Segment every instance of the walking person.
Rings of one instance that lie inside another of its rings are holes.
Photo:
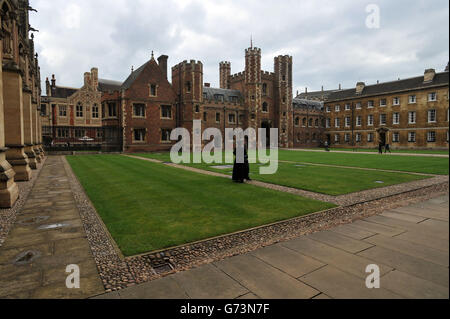
[[[244,180],[251,181],[251,179],[249,176],[250,170],[248,156],[248,146],[247,141],[246,139],[244,146],[244,158],[240,159],[238,155],[237,148],[235,147],[233,153],[235,157],[235,161],[234,161],[232,178],[233,182],[240,183],[244,183]]]
[[[379,153],[379,154],[383,154],[383,145],[380,141],[379,145],[379,149],[378,147]]]

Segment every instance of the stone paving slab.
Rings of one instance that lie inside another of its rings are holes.
[[[341,235],[335,232],[329,231],[323,231],[315,233],[306,236],[312,239],[329,245],[336,248],[339,248],[350,253],[356,253],[372,247],[374,245],[362,241],[353,239],[343,235]]]
[[[444,229],[444,228],[440,226],[436,227],[437,226],[426,225],[422,223],[418,224],[396,219],[391,218],[379,215],[375,215],[366,219],[367,221],[400,229],[409,231],[413,231],[417,234],[421,234],[433,237],[445,239],[449,240],[449,234],[448,229]]]
[[[384,216],[386,217],[398,219],[414,223],[418,223],[425,220],[427,218],[418,216],[401,213],[392,211],[385,211],[379,216]]]
[[[269,246],[255,251],[250,254],[262,260],[272,266],[296,278],[300,277],[326,265],[314,259],[284,247],[278,244],[278,245]]]
[[[373,260],[375,262],[381,262],[396,269],[425,280],[433,282],[436,284],[444,285],[445,287],[449,287],[449,276],[448,267],[441,266],[400,252],[378,246],[376,246],[362,252],[357,255]]]
[[[249,293],[249,291],[216,267],[210,264],[209,265],[205,265],[187,272],[181,272],[174,275],[171,278],[178,283],[190,298],[197,299],[233,299]]]
[[[166,277],[159,280],[154,281],[122,290],[118,292],[118,296],[122,299],[185,299],[189,298],[180,285],[171,277]],[[97,299],[102,298],[102,296],[98,296]]]
[[[431,209],[426,209],[409,206],[407,207],[403,207],[395,208],[394,211],[422,217],[443,220],[448,222],[449,220],[449,214],[448,210],[444,210],[440,211]]]
[[[400,239],[397,237],[388,237],[381,235],[375,235],[375,236],[365,239],[365,241],[374,245],[397,251],[411,256],[420,258],[433,263],[447,267],[449,266],[449,254],[442,251]]]
[[[374,263],[370,260],[344,251],[305,237],[302,238],[296,239],[282,244],[283,246],[311,257],[320,261],[323,263],[334,266],[334,267],[360,278],[366,278],[367,276],[366,272],[365,272],[367,265]],[[380,264],[380,271],[382,275],[392,270],[393,268],[389,266]]]
[[[405,273],[398,270],[393,271],[388,273],[380,279],[380,286],[391,291],[407,298],[416,299],[449,299],[449,288],[431,282]]]
[[[281,271],[272,267],[253,256],[249,255],[243,255],[234,257],[215,263],[217,267],[239,282],[239,283],[258,296],[263,299],[298,299],[311,298],[319,294],[320,292],[303,283]]]
[[[421,245],[431,248],[443,251],[444,252],[449,253],[449,241],[444,239],[433,237],[426,234],[422,234],[413,232],[407,232],[402,234],[401,233],[398,237],[397,235],[396,238],[404,240]]]
[[[369,222],[365,220],[359,220],[351,224],[353,225],[353,226],[373,232],[377,234],[382,234],[388,236],[393,236],[398,235],[406,231],[407,230],[397,228],[395,227],[391,227],[375,223]]]
[[[441,220],[430,219],[428,219],[420,223],[420,225],[431,227],[438,230],[440,232],[448,231],[449,229],[449,222],[439,221]]]
[[[377,289],[368,289],[365,284],[365,280],[349,274],[329,265],[305,276],[298,279],[313,287],[317,287],[317,289],[334,299],[397,299],[402,297],[383,288]]]
[[[329,230],[349,237],[354,239],[361,240],[372,236],[376,234],[367,230],[352,226],[351,224],[346,224],[348,225],[341,225],[335,228]]]

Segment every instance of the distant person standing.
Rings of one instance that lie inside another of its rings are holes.
[[[379,149],[378,147],[379,153],[379,154],[383,154],[383,143],[380,142],[379,145]]]
[[[330,151],[329,146],[328,140],[327,142],[326,140],[324,144],[325,145],[325,149],[328,153]]]
[[[386,144],[385,147],[385,153],[389,152],[391,154],[390,144]]]

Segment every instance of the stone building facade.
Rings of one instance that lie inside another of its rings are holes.
[[[218,128],[224,137],[226,128],[276,128],[280,129],[280,138],[279,142],[281,147],[294,147],[294,107],[292,101],[292,56],[279,56],[274,59],[274,72],[261,71],[261,49],[250,47],[245,52],[245,71],[231,75],[231,62],[220,62],[220,88],[213,88],[203,81],[203,65],[199,60],[184,61],[172,67],[172,84],[167,79],[167,56],[163,55],[156,61],[154,57],[138,69],[132,72],[123,84],[113,87],[102,95],[102,108],[105,114],[103,126],[110,127],[115,125],[123,129],[122,150],[126,152],[169,150],[174,142],[170,140],[170,132],[177,127],[183,127],[192,132],[193,120],[201,120],[203,128]]]
[[[40,72],[37,53],[35,55],[33,36],[29,36],[30,29],[29,22],[29,11],[33,10],[30,6],[28,0],[2,0],[0,4],[0,59],[2,63],[0,78],[0,208],[11,207],[18,198],[18,189],[16,181],[29,181],[32,175],[31,170],[36,168],[44,156],[42,146],[40,119],[39,115],[40,107]]]
[[[423,76],[366,86],[364,82],[359,82],[355,88],[346,90],[337,90],[330,93],[324,103],[324,112],[326,131],[326,139],[335,146],[373,148],[378,147],[379,143],[383,145],[387,144],[396,149],[424,148],[429,149],[443,149],[448,148],[449,135],[449,75],[448,70],[438,73],[433,69],[427,69]]]

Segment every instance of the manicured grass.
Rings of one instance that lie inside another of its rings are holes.
[[[449,158],[413,156],[394,156],[375,154],[354,154],[331,152],[315,152],[301,151],[279,150],[279,156],[280,160],[335,165],[390,170],[430,174],[445,175],[449,175]]]
[[[280,162],[276,174],[270,175],[260,175],[259,170],[260,166],[256,164],[251,165],[251,178],[260,181],[331,195],[339,195],[397,184],[423,179],[428,177],[402,173],[390,172],[384,172],[369,170],[358,170],[347,168],[340,168],[319,166],[315,166],[306,164],[284,163]],[[226,169],[214,168],[222,165],[218,164],[203,164],[184,164],[184,165],[231,175],[233,169]],[[168,153],[158,153],[156,154],[149,153],[145,154],[136,154],[139,156],[158,159],[166,162],[170,162],[170,157]],[[383,183],[376,183],[381,181]]]
[[[428,154],[445,155],[449,155],[449,150],[423,150],[403,149],[405,150],[397,149],[391,149],[392,154],[393,153],[397,153],[416,154]],[[370,148],[369,149],[365,148],[337,148],[331,147],[330,150],[331,152],[335,151],[366,152],[372,152],[376,153],[378,152],[378,148],[374,149]],[[313,150],[325,150],[322,148],[316,148]]]
[[[84,156],[68,156],[67,159],[115,241],[126,256],[152,251],[238,231],[326,209],[334,205],[246,184],[235,184],[224,178],[208,176],[118,155],[86,155]]]

